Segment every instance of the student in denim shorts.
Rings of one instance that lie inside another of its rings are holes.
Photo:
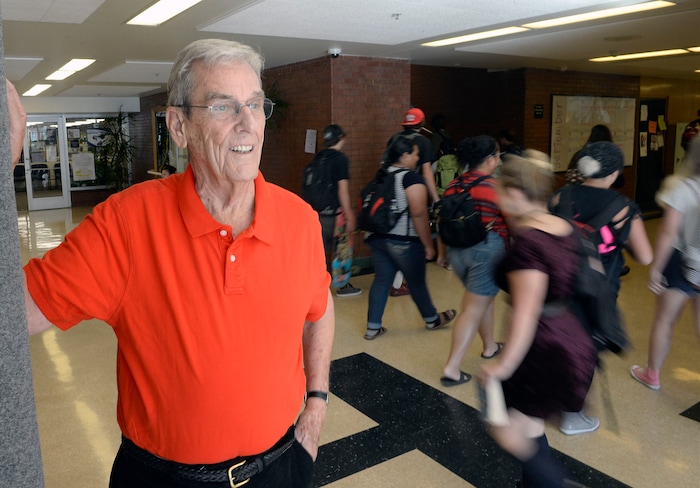
[[[657,304],[649,341],[648,358],[646,367],[633,365],[630,371],[633,378],[653,390],[660,390],[660,370],[670,349],[672,332],[682,309],[688,300],[693,300],[693,319],[698,336],[700,336],[700,291],[687,280],[684,271],[684,256],[691,256],[700,233],[700,138],[696,135],[689,143],[683,169],[679,173],[667,178],[657,196],[657,201],[664,209],[663,219],[658,230],[654,258],[650,271],[649,287],[656,296]]]
[[[449,357],[444,367],[440,383],[444,386],[454,386],[468,382],[472,376],[460,369],[461,363],[478,330],[483,343],[482,358],[491,358],[497,355],[504,345],[495,341],[493,330],[493,302],[500,289],[495,282],[495,269],[503,256],[509,238],[504,218],[498,207],[494,179],[489,177],[476,184],[470,191],[476,208],[481,214],[482,221],[488,230],[486,240],[468,248],[448,247],[448,257],[453,269],[464,285],[465,291],[462,302],[462,310],[456,318]],[[481,177],[492,175],[500,163],[500,153],[498,144],[494,138],[484,135],[462,140],[458,145],[457,154],[459,163],[468,169],[460,178],[448,186],[445,192],[445,196],[463,191],[459,181],[465,186]]]

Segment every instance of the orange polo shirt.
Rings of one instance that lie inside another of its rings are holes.
[[[136,185],[109,198],[65,238],[65,242],[39,259],[32,259],[25,267],[30,293],[45,316],[64,331],[84,319],[97,318],[109,323],[118,338],[117,365],[118,398],[117,415],[123,434],[141,447],[161,457],[183,463],[216,463],[238,456],[260,453],[271,447],[293,423],[301,405],[305,389],[302,342],[304,320],[316,321],[325,313],[329,283],[318,215],[296,195],[265,181],[261,173],[256,179],[255,217],[251,226],[234,240],[229,226],[218,224],[206,210],[195,191],[192,170],[185,173]]]

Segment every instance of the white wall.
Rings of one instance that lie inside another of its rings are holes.
[[[127,113],[140,112],[140,99],[137,97],[42,97],[21,97],[22,104],[28,114],[79,114],[84,113],[88,114],[111,113],[116,113],[120,110]]]

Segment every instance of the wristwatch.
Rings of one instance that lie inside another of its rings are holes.
[[[320,391],[308,391],[306,394],[305,401],[309,398],[314,398],[312,397],[323,399],[326,403],[327,406],[329,402],[329,396],[328,392]]]

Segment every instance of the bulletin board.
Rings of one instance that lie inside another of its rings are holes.
[[[567,169],[572,156],[584,146],[590,134],[591,128],[598,124],[604,124],[610,129],[613,137],[613,142],[621,148],[624,154],[624,166],[631,166],[633,162],[635,140],[636,98],[576,96],[553,95],[552,100],[551,146],[550,151],[551,160],[554,171],[563,171]]]

